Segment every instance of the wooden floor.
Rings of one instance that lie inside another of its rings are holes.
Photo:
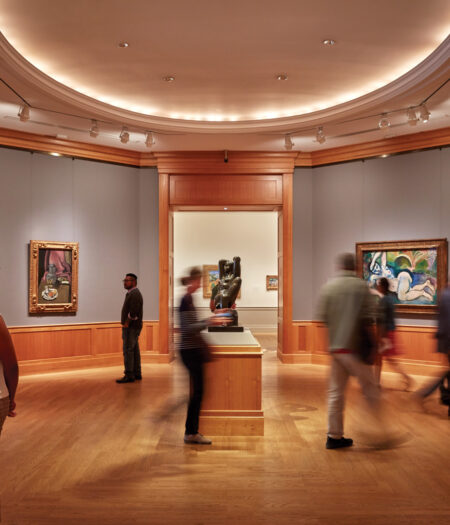
[[[186,376],[180,365],[145,365],[142,383],[118,385],[113,380],[121,375],[120,367],[29,376],[22,379],[17,399],[19,416],[15,420],[7,419],[0,442],[1,523],[11,525],[187,524],[191,525],[226,524],[444,524],[450,519],[450,456],[448,411],[433,398],[427,403],[428,411],[423,413],[412,404],[411,394],[395,389],[398,379],[390,374],[385,376],[385,394],[396,424],[411,435],[410,441],[395,450],[372,450],[366,446],[361,432],[367,424],[357,385],[351,384],[348,392],[345,433],[356,440],[352,449],[326,451],[324,446],[326,429],[326,368],[316,365],[282,365],[276,359],[273,336],[261,337],[262,345],[268,348],[263,357],[263,402],[266,436],[215,438],[212,446],[187,446],[182,443],[187,385]]]

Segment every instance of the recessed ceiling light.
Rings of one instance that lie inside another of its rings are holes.
[[[62,154],[55,152],[50,152],[50,155],[53,156],[58,157],[62,156]]]
[[[226,207],[222,208],[225,210],[228,210],[228,208]]]
[[[276,77],[276,79],[280,81],[284,81],[288,80],[288,75],[285,73],[281,74],[278,74]]]
[[[166,82],[173,82],[175,79],[175,77],[170,75],[168,76],[163,77],[163,80]]]
[[[119,41],[118,47],[122,48],[126,48],[129,47],[129,43],[125,41],[121,41],[120,43]]]
[[[328,46],[332,46],[336,44],[336,41],[332,39],[326,39],[322,41],[323,44]]]

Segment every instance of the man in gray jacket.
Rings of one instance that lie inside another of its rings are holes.
[[[326,449],[348,447],[353,444],[353,439],[343,437],[343,419],[345,390],[350,375],[356,376],[371,410],[375,416],[379,411],[380,399],[380,391],[375,381],[372,369],[369,365],[365,364],[358,354],[361,321],[371,320],[373,312],[373,298],[365,282],[355,275],[355,259],[353,254],[346,253],[339,256],[337,261],[339,272],[338,276],[328,282],[321,291],[319,303],[319,319],[328,325],[329,350],[332,357],[330,375],[328,396],[328,431]]]
[[[118,383],[129,383],[142,379],[141,370],[141,359],[138,339],[142,329],[143,309],[143,300],[142,295],[137,286],[137,276],[132,273],[127,273],[123,281],[124,287],[127,291],[122,309],[121,316],[123,346],[124,364],[124,376],[120,379],[115,380]]]

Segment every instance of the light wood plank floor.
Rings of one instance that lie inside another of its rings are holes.
[[[446,409],[433,398],[427,403],[428,411],[423,413],[413,405],[410,394],[396,389],[398,378],[385,374],[385,394],[397,426],[411,434],[411,440],[395,450],[370,450],[359,432],[367,425],[357,385],[351,382],[347,398],[346,433],[357,442],[352,449],[332,451],[325,450],[326,414],[326,367],[316,366],[282,365],[276,359],[273,336],[262,336],[262,344],[268,348],[263,357],[263,397],[266,426],[265,437],[216,437],[211,447],[187,446],[182,443],[187,385],[185,373],[180,365],[145,365],[142,383],[118,385],[113,380],[121,374],[120,367],[23,377],[17,400],[19,417],[6,422],[0,441],[1,522],[9,525],[190,524],[342,524],[444,524],[450,519],[449,448],[449,422]]]

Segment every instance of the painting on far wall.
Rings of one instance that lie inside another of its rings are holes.
[[[379,242],[371,243],[356,243],[357,274],[367,281],[372,291],[376,293],[376,285],[378,280],[383,277],[387,278],[389,282],[389,290],[396,303],[396,308],[399,313],[410,314],[428,314],[435,313],[437,309],[439,291],[447,285],[447,254],[448,248],[447,239],[432,239],[428,240]]]
[[[76,312],[78,303],[78,243],[72,243],[30,240],[30,249],[29,290],[29,313],[35,313]]]
[[[278,290],[278,276],[276,275],[267,275],[266,278],[266,290]]]

